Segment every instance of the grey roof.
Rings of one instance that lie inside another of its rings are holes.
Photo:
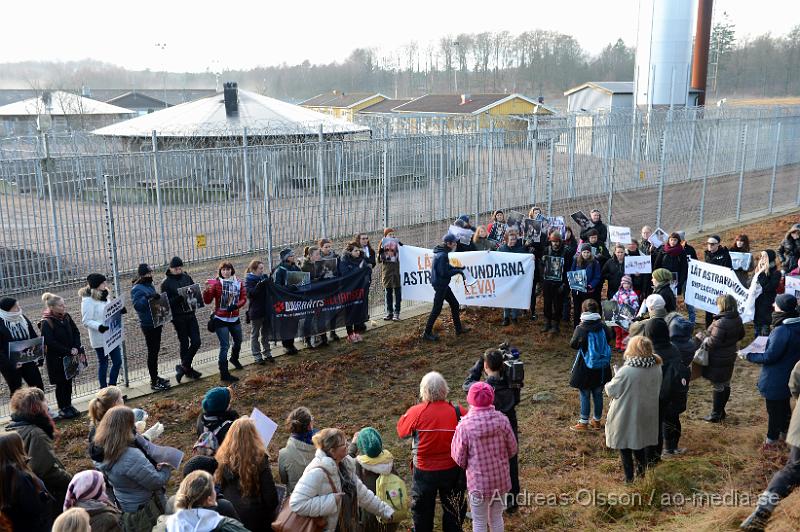
[[[77,95],[73,93],[62,91],[52,91],[50,97],[49,114],[56,116],[75,115],[126,115],[135,114],[131,110]],[[33,116],[45,113],[49,110],[41,97],[34,97],[28,99],[11,103],[0,107],[0,116]]]
[[[359,113],[391,113],[395,107],[402,105],[411,101],[411,99],[386,99],[360,110]]]
[[[134,89],[128,88],[96,89],[90,88],[88,97],[100,101],[108,101],[130,92],[141,94],[162,101],[166,100],[169,105],[176,105],[216,94],[216,89],[167,89],[165,94],[164,89]],[[23,89],[0,89],[0,105],[3,105],[36,97],[41,94],[42,90],[25,88]],[[73,90],[66,90],[66,92],[80,92]]]
[[[108,103],[131,109],[147,108],[162,109],[168,106],[163,100],[135,91],[130,91],[106,101]]]
[[[383,94],[375,93],[360,92],[348,93],[336,91],[333,92],[321,94],[304,101],[299,104],[305,107],[320,107],[347,108],[351,107],[365,100],[378,96],[386,98]]]

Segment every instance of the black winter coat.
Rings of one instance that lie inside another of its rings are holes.
[[[11,522],[13,531],[40,532],[50,532],[53,520],[52,509],[53,499],[46,490],[41,480],[8,464],[2,472],[4,483],[9,486],[4,494],[4,504],[3,513]]]
[[[495,395],[494,396],[494,408],[506,415],[509,420],[512,430],[516,436],[518,433],[518,422],[515,408],[520,402],[520,388],[511,388],[504,377],[487,376],[486,383],[493,387]],[[481,380],[484,366],[484,361],[481,357],[472,367],[463,385],[465,393],[472,384]]]
[[[173,317],[186,317],[194,314],[194,312],[186,303],[183,297],[179,296],[178,289],[195,284],[191,276],[184,272],[179,275],[173,275],[167,269],[164,280],[160,286],[160,292],[167,294],[172,312]]]
[[[608,230],[606,225],[601,221],[594,222],[594,227],[582,230],[579,236],[584,242],[588,242],[588,237],[587,233],[593,229],[597,231],[598,235],[598,243],[606,244],[608,236]]]
[[[792,270],[798,266],[798,260],[800,257],[800,239],[795,239],[789,234],[787,234],[781,244],[778,250],[778,255],[781,259],[783,272],[787,274]]]
[[[671,287],[670,283],[660,283],[653,289],[653,294],[658,294],[664,299],[665,303],[665,309],[667,313],[673,312],[677,310],[677,304],[676,299]]]
[[[251,320],[262,319],[266,313],[266,285],[263,281],[267,280],[269,276],[259,276],[252,273],[247,273],[245,280],[245,286],[247,295],[249,302],[248,312]]]
[[[611,380],[612,376],[610,364],[604,368],[596,369],[589,368],[586,364],[582,356],[578,352],[573,366],[570,378],[569,385],[574,388],[581,389],[591,389],[602,386]],[[603,330],[606,337],[606,341],[610,344],[613,338],[613,334],[602,320],[594,320],[586,322],[582,320],[574,331],[570,344],[572,348],[577,350],[581,349],[586,353],[588,350],[588,337],[590,332]]]
[[[669,328],[670,341],[679,351],[682,363],[688,367],[691,365],[696,350],[696,346],[692,339],[694,328],[690,321],[677,312],[673,312],[668,314],[665,319]]]
[[[568,249],[563,246],[563,244],[558,250],[554,250],[549,244],[545,249],[541,259],[541,263],[542,279],[544,283],[551,284],[567,284],[567,272],[571,266],[572,257]],[[549,257],[560,257],[564,259],[562,271],[562,279],[559,281],[545,279],[544,274],[546,270],[545,265]]]
[[[745,330],[741,318],[738,313],[729,311],[715,315],[712,322],[707,330],[708,336],[704,343],[708,351],[709,365],[702,368],[702,376],[714,383],[722,383],[730,381],[737,357],[737,344],[745,335]]]
[[[602,279],[607,282],[606,298],[609,299],[618,291],[621,284],[621,280],[624,275],[624,257],[622,262],[617,261],[616,256],[612,256],[603,266],[601,272]]]
[[[69,314],[65,314],[62,320],[55,317],[42,319],[40,326],[45,345],[46,353],[47,373],[51,384],[62,384],[67,382],[64,370],[63,361],[64,357],[70,355],[73,348],[77,349],[81,347],[81,337],[78,328]]]
[[[678,293],[682,294],[688,274],[688,259],[685,251],[675,256],[667,254],[663,249],[653,259],[653,270],[663,268],[678,274]]]
[[[12,338],[11,331],[6,327],[4,322],[0,319],[0,367],[4,371],[16,371],[15,367],[10,361],[8,349],[8,344],[13,341],[19,341],[22,339],[16,339]],[[27,317],[24,317],[28,325],[28,337],[24,339],[36,338],[38,336],[33,325]]]
[[[729,251],[725,246],[719,246],[718,250],[714,253],[710,253],[706,250],[704,253],[704,258],[706,263],[718,265],[727,267],[732,269],[732,260],[730,256]]]
[[[755,280],[762,286],[762,293],[757,297],[755,302],[754,325],[761,326],[770,325],[772,320],[773,305],[777,295],[777,288],[780,282],[781,274],[777,268],[771,268],[769,272],[761,272]]]
[[[436,246],[433,250],[434,257],[431,272],[431,284],[434,289],[441,289],[446,288],[449,284],[452,276],[462,272],[462,268],[456,268],[450,265],[449,260],[449,254],[450,250],[444,243]]]

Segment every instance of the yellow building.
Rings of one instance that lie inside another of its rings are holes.
[[[334,117],[341,118],[349,121],[353,120],[354,116],[358,111],[387,99],[385,95],[378,93],[347,93],[335,90],[329,93],[321,94],[300,103],[299,105]]]

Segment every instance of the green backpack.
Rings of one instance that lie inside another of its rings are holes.
[[[394,513],[391,519],[387,520],[378,517],[379,522],[384,523],[398,523],[403,521],[409,517],[409,501],[407,488],[403,479],[396,475],[391,474],[380,474],[377,479],[376,484],[376,494],[379,499],[394,509]]]

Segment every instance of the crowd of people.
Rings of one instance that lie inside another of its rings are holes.
[[[66,359],[85,355],[80,329],[58,294],[44,293],[41,320],[31,321],[12,297],[0,299],[0,353],[9,353],[9,343],[43,337],[44,359],[15,364],[8,356],[0,357],[0,368],[11,393],[12,421],[0,439],[2,516],[15,527],[62,530],[292,530],[312,524],[326,530],[393,530],[410,515],[417,532],[432,530],[437,498],[442,504],[442,530],[460,530],[468,513],[474,530],[503,530],[503,512],[515,513],[519,493],[517,407],[520,390],[508,384],[502,350],[488,349],[472,368],[464,385],[468,407],[449,402],[449,386],[440,373],[430,372],[421,380],[419,399],[397,422],[397,436],[412,439],[413,465],[409,495],[378,430],[367,426],[348,439],[339,428],[316,429],[310,409],[298,406],[286,418],[289,439],[277,458],[278,484],[255,422],[233,410],[231,388],[213,387],[204,396],[191,458],[184,463],[179,491],[167,501],[165,488],[173,467],[153,457],[152,444],[164,426],[145,430],[138,411],[126,407],[117,383],[122,363],[119,347],[106,352],[106,308],[113,299],[105,275],[92,272],[81,292],[81,320],[97,360],[98,393],[89,406],[88,452],[96,469],[69,474],[53,450],[55,420],[79,416],[71,397],[74,374],[65,374]],[[768,420],[764,450],[790,449],[787,464],[772,480],[742,529],[763,530],[774,508],[800,481],[800,417],[789,401],[800,393],[800,314],[794,293],[783,293],[785,277],[800,273],[800,223],[791,227],[777,250],[764,249],[751,261],[734,265],[730,252],[752,254],[749,238],[742,233],[726,248],[718,235],[707,236],[703,261],[732,269],[743,286],[760,285],[753,320],[756,336],[769,336],[763,352],[739,353],[745,330],[735,297],[722,294],[698,331],[697,311],[679,298],[685,293],[689,262],[699,258],[682,231],[670,233],[660,242],[647,225],[628,243],[611,242],[600,212],[593,209],[576,237],[568,224],[549,227],[540,209],[533,207],[528,219],[545,222],[533,232],[519,219],[507,220],[501,210],[493,213],[489,225],[473,227],[469,216],[461,215],[433,251],[430,281],[435,295],[422,338],[435,343],[434,324],[448,302],[456,335],[467,333],[449,279],[465,270],[452,264],[448,254],[458,251],[492,251],[533,254],[536,264],[527,316],[538,321],[537,299],[542,299],[542,332],[556,336],[570,320],[575,327],[569,344],[576,352],[568,384],[579,391],[580,411],[573,432],[605,431],[606,446],[619,451],[625,482],[631,482],[662,461],[687,452],[679,446],[690,381],[701,376],[713,384],[712,410],[703,420],[715,424],[726,421],[734,366],[739,358],[762,366],[758,388],[765,401]],[[229,260],[220,263],[215,277],[199,287],[174,256],[157,288],[151,266],[140,264],[129,294],[147,347],[147,363],[152,391],[169,390],[170,380],[157,374],[164,324],[154,320],[153,301],[168,305],[180,352],[175,381],[203,377],[192,365],[201,343],[197,312],[200,300],[214,308],[207,327],[219,338],[219,378],[227,384],[239,381],[228,368],[242,369],[243,319],[250,324],[250,350],[256,364],[273,363],[264,293],[268,279],[280,286],[306,281],[314,283],[362,269],[380,268],[388,322],[399,320],[402,298],[397,233],[387,227],[376,253],[367,234],[359,233],[338,255],[327,238],[305,248],[300,260],[291,248],[280,251],[280,264],[269,274],[261,260],[250,261],[242,280]],[[326,333],[302,336],[308,348],[318,348],[340,339],[333,327]],[[55,386],[58,412],[48,409],[40,367],[46,362],[49,382]],[[626,273],[625,257],[650,256],[650,273]],[[367,324],[355,323],[345,327],[349,343],[360,342]],[[518,323],[522,311],[503,308],[502,326]],[[606,306],[628,309],[624,320],[609,321]],[[571,285],[568,273],[581,271],[585,286]],[[293,340],[283,340],[286,355],[299,353]],[[614,352],[622,353],[621,364],[613,364]]]

